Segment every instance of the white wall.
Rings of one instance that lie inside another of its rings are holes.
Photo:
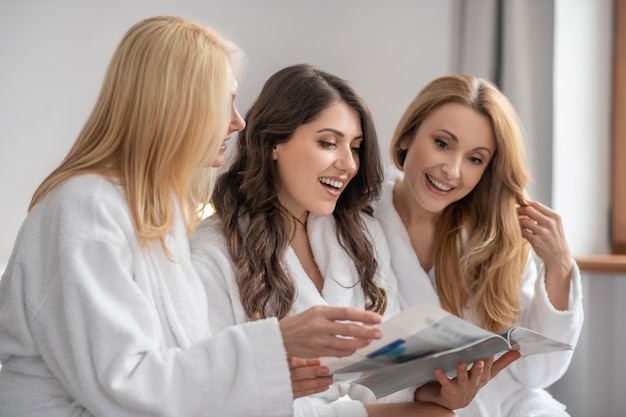
[[[77,135],[95,100],[108,61],[121,36],[136,21],[156,14],[175,14],[213,26],[242,47],[248,56],[248,73],[240,88],[239,108],[244,112],[269,75],[286,65],[309,62],[352,81],[368,102],[374,115],[385,156],[390,135],[403,110],[421,86],[431,79],[449,70],[450,1],[408,0],[380,1],[376,0],[308,1],[276,0],[203,0],[110,0],[101,2],[74,0],[32,0],[4,1],[0,2],[0,191],[0,261],[7,260],[34,189],[60,161]]]

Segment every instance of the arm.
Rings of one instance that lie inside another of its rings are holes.
[[[555,309],[550,300],[544,284],[544,271],[543,266],[537,268],[531,253],[524,275],[522,296],[523,300],[522,305],[523,312],[518,325],[534,330],[561,341],[575,346],[579,338],[583,323],[582,286],[580,272],[575,262],[572,271],[569,308],[564,311]],[[556,382],[566,371],[572,359],[573,351],[563,351],[529,356],[520,359],[506,371],[523,386],[529,388],[544,388]]]
[[[561,219],[559,215],[547,207],[537,202],[531,201],[527,205],[518,209],[520,223],[523,236],[527,239],[542,262],[545,268],[545,275],[544,279],[546,291],[551,302],[555,309],[565,311],[569,309],[569,300],[571,276],[574,262],[571,256],[565,236]]]
[[[530,202],[527,206],[518,208],[523,236],[531,243],[534,251],[542,262],[538,269],[531,254],[524,275],[522,293],[522,316],[519,324],[564,342],[576,346],[583,325],[582,287],[580,272],[570,253],[565,237],[560,217],[552,210],[536,202]],[[512,366],[510,370],[513,377],[524,386],[534,388],[549,386],[561,377],[568,368],[573,352],[569,351],[530,356],[522,359]]]
[[[176,265],[163,256],[154,256],[151,249],[138,246],[123,200],[91,187],[87,193],[96,196],[91,199],[69,193],[59,195],[56,202],[39,207],[23,236],[23,251],[18,254],[10,283],[25,296],[23,319],[32,339],[32,348],[38,352],[54,377],[74,400],[95,415],[135,416],[139,414],[184,415],[283,415],[291,410],[291,385],[277,320],[269,320],[228,329],[207,339],[195,335],[207,335],[206,326],[191,327],[183,325],[183,310],[193,322],[193,311],[203,311],[204,302],[197,299],[181,300],[185,304],[181,310],[172,307],[176,301],[172,296],[177,291],[195,288],[194,279],[181,273],[187,259]],[[162,275],[161,267],[166,267],[174,275]],[[188,340],[175,340],[184,337],[183,332],[187,332]],[[245,394],[246,402],[235,400]]]

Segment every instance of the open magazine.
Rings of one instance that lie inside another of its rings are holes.
[[[329,367],[334,377],[334,384],[355,383],[366,386],[379,398],[408,387],[421,385],[435,379],[434,368],[440,368],[450,376],[454,376],[458,362],[464,361],[468,364],[512,349],[519,350],[523,356],[535,354],[574,349],[573,347],[531,330],[520,327],[515,327],[498,334],[483,329],[444,310],[431,302],[422,302],[409,307],[397,315],[383,322],[379,327],[383,333],[383,339],[373,341],[370,345],[359,350],[349,357],[339,358],[322,358],[322,364]]]

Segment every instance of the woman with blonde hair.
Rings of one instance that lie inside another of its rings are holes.
[[[111,60],[96,105],[66,158],[43,182],[36,191],[0,285],[0,408],[2,416],[139,416],[291,416],[293,398],[326,389],[332,380],[317,360],[297,359],[348,355],[381,335],[375,328],[342,322],[355,321],[370,325],[380,322],[380,314],[349,308],[315,308],[279,321],[273,318],[227,329],[212,335],[208,325],[207,295],[191,262],[188,237],[198,221],[198,210],[208,203],[214,168],[223,163],[227,139],[245,126],[236,108],[237,77],[242,57],[238,48],[209,28],[175,17],[155,17],[138,22],[126,32]]]
[[[392,266],[398,277],[404,306],[426,299],[439,303],[447,310],[496,333],[518,324],[530,328],[572,345],[576,345],[583,322],[580,273],[570,254],[559,216],[549,208],[528,198],[525,191],[529,176],[526,168],[522,129],[515,110],[506,97],[488,81],[467,75],[449,75],[435,79],[424,87],[409,105],[396,128],[390,144],[390,155],[394,165],[388,170],[381,198],[375,206],[375,215],[383,225],[392,255]],[[501,373],[481,391],[467,409],[458,410],[459,415],[511,416],[566,415],[564,407],[543,390],[561,377],[569,365],[572,351],[524,357]],[[541,261],[538,270],[532,251]]]

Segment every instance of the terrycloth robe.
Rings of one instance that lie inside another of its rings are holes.
[[[42,416],[49,417],[90,416],[118,417],[157,416],[291,416],[293,411],[290,376],[284,347],[277,320],[271,319],[230,328],[211,336],[206,319],[208,311],[204,289],[191,263],[188,239],[178,208],[172,231],[165,239],[171,260],[157,243],[142,248],[136,236],[123,190],[98,175],[81,175],[68,180],[56,188],[31,210],[21,228],[11,257],[0,284],[0,416]]]
[[[567,351],[525,357],[520,359],[506,369],[479,391],[473,402],[467,407],[456,412],[461,416],[487,416],[491,417],[504,416],[526,416],[530,406],[543,410],[546,415],[559,416],[564,415],[564,407],[543,390],[537,390],[547,387],[559,379],[568,368],[573,352]],[[391,255],[392,267],[398,280],[399,293],[403,296],[401,301],[404,308],[421,300],[439,303],[432,279],[433,270],[429,274],[422,268],[411,244],[409,236],[393,204],[393,188],[396,181],[403,173],[391,166],[387,171],[380,200],[374,205],[375,217],[380,221],[387,239]],[[575,262],[571,279],[568,311],[557,311],[550,302],[545,287],[545,277],[543,266],[538,270],[531,256],[524,273],[521,305],[524,312],[516,325],[529,328],[571,345],[576,345],[583,323],[582,287],[580,272]],[[466,310],[462,317],[479,325],[471,311]]]
[[[354,263],[340,245],[336,235],[334,218],[330,216],[320,217],[310,213],[307,222],[307,231],[315,260],[324,279],[324,285],[321,295],[306,273],[292,248],[288,247],[282,264],[294,279],[297,295],[290,314],[296,314],[316,305],[347,306],[364,308],[366,301]],[[204,220],[193,235],[191,240],[192,260],[205,286],[209,300],[209,317],[211,328],[217,330],[238,323],[248,322],[248,318],[241,304],[239,290],[235,280],[235,267],[228,252],[224,236],[221,232],[219,217],[215,215]],[[376,401],[371,391],[360,385],[331,386],[325,393],[294,400],[295,416],[318,417],[367,417],[363,404]],[[379,266],[378,285],[384,288],[388,296],[388,306],[384,318],[400,312],[396,279],[392,272],[384,236],[379,224],[374,219],[364,215],[364,220],[374,243]],[[406,389],[379,401],[413,401],[413,389]]]

